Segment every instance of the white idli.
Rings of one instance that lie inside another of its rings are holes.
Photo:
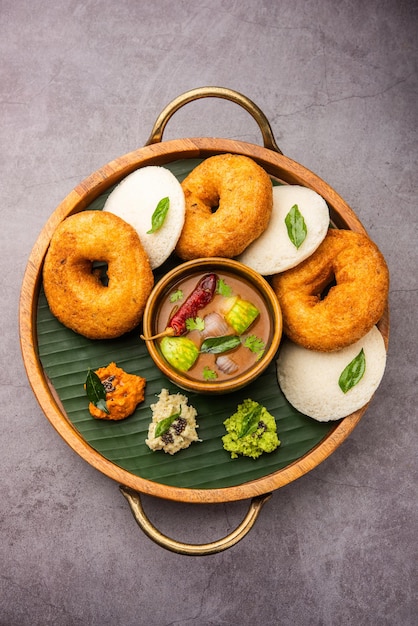
[[[369,402],[382,379],[386,363],[386,352],[383,337],[375,325],[364,337],[355,343],[339,351],[327,353],[309,350],[291,342],[287,338],[282,344],[277,361],[277,374],[280,387],[287,400],[300,412],[319,421],[331,421],[346,417]],[[363,347],[366,365],[364,374],[358,383],[345,393],[341,390],[338,382],[341,374],[348,364],[358,355]]]
[[[122,180],[110,194],[104,206],[104,210],[114,213],[133,226],[140,238],[142,244],[148,255],[152,269],[159,267],[173,252],[183,227],[185,214],[185,204],[184,193],[181,185],[171,171],[161,166],[146,166],[135,171]],[[152,216],[159,202],[165,197],[169,197],[169,209],[163,224],[160,229],[150,235],[146,233],[152,228]]]
[[[273,208],[271,218],[267,229],[238,257],[239,261],[263,275],[272,275],[292,268],[311,255],[325,238],[329,225],[329,209],[324,199],[316,192],[308,188],[297,185],[281,185],[273,187]],[[298,249],[289,238],[285,221],[286,216],[294,205],[297,206],[305,221],[307,233],[303,242]]]

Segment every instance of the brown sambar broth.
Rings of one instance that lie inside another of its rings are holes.
[[[232,291],[231,296],[236,296],[249,301],[256,306],[260,313],[256,319],[241,337],[241,345],[233,350],[223,353],[232,358],[239,368],[232,374],[226,374],[216,367],[215,360],[220,355],[201,353],[192,368],[184,374],[192,380],[211,382],[202,376],[205,366],[217,373],[216,381],[229,380],[242,374],[253,366],[257,360],[257,354],[251,351],[243,345],[246,337],[254,335],[263,342],[266,350],[271,340],[272,332],[272,327],[268,310],[264,299],[254,287],[247,281],[232,274],[224,272],[216,272],[218,282],[221,278]],[[194,274],[175,283],[166,294],[157,315],[156,326],[156,333],[162,332],[167,326],[169,320],[174,313],[193,291],[199,281],[207,272]],[[216,293],[213,301],[198,311],[198,317],[203,318],[210,313],[215,312],[219,313],[220,306],[226,297]],[[188,331],[185,335],[200,347],[202,340],[198,330]],[[183,299],[177,303],[170,302],[170,296],[179,289],[183,292]],[[229,334],[235,334],[231,327]]]

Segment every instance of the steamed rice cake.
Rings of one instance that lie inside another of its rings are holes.
[[[315,251],[326,236],[329,225],[329,209],[324,199],[316,192],[308,188],[297,185],[282,185],[273,187],[273,206],[272,213],[268,227],[238,258],[239,261],[265,276],[282,272],[295,266],[308,257]],[[306,227],[306,237],[298,248],[289,237],[285,219],[288,214],[295,205],[303,217]]]
[[[286,339],[282,344],[277,361],[277,374],[280,387],[283,393],[292,406],[302,413],[319,421],[329,421],[341,419],[361,408],[369,402],[383,377],[386,363],[386,351],[383,337],[375,325],[364,337],[350,346],[334,352],[321,352],[309,350]],[[358,355],[363,348],[365,359],[365,371],[358,383],[344,393],[339,385],[339,378],[343,371]]]
[[[185,202],[184,193],[180,183],[170,170],[161,166],[146,166],[133,172],[123,179],[110,194],[104,206],[104,210],[114,213],[132,225],[139,235],[142,244],[149,257],[151,268],[155,269],[164,263],[173,251],[181,234],[185,217]],[[149,233],[152,228],[152,217],[160,201],[169,197],[169,207],[161,227],[153,233]]]

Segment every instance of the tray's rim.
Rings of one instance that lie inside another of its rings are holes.
[[[41,365],[37,349],[36,322],[36,311],[41,283],[43,261],[53,234],[58,225],[67,217],[86,208],[101,194],[137,168],[149,165],[162,165],[181,159],[206,158],[214,154],[225,153],[243,154],[255,160],[272,176],[289,184],[298,184],[309,187],[321,195],[329,205],[332,222],[338,227],[366,233],[365,229],[354,212],[334,189],[314,173],[292,159],[267,148],[236,140],[215,138],[200,137],[165,141],[140,148],[110,162],[89,176],[70,192],[54,211],[41,231],[29,257],[23,279],[19,305],[19,328],[22,357],[30,385],[45,415],[59,434],[74,451],[91,465],[120,484],[146,494],[170,500],[198,503],[213,503],[248,499],[271,492],[299,478],[317,466],[339,447],[353,430],[370,404],[337,422],[331,432],[316,446],[297,461],[274,473],[236,486],[218,489],[195,489],[169,486],[144,479],[127,471],[108,460],[90,446],[82,437],[68,419]],[[387,350],[389,338],[389,310],[387,305],[384,315],[378,325],[383,336]]]

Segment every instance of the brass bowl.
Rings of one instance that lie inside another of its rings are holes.
[[[183,390],[196,392],[204,394],[224,394],[238,390],[254,381],[267,367],[275,356],[279,346],[282,334],[282,314],[276,295],[267,281],[257,272],[237,261],[230,259],[216,257],[192,260],[179,265],[167,273],[155,286],[148,299],[143,318],[143,336],[146,340],[147,347],[150,355],[156,365],[167,378]],[[186,372],[179,371],[171,366],[163,355],[160,348],[160,339],[147,339],[158,334],[161,329],[158,326],[159,312],[164,301],[180,281],[196,276],[196,282],[202,274],[214,272],[229,275],[242,282],[246,282],[261,298],[265,305],[269,319],[270,330],[269,338],[262,356],[249,368],[242,372],[222,380],[199,381],[192,377]]]

